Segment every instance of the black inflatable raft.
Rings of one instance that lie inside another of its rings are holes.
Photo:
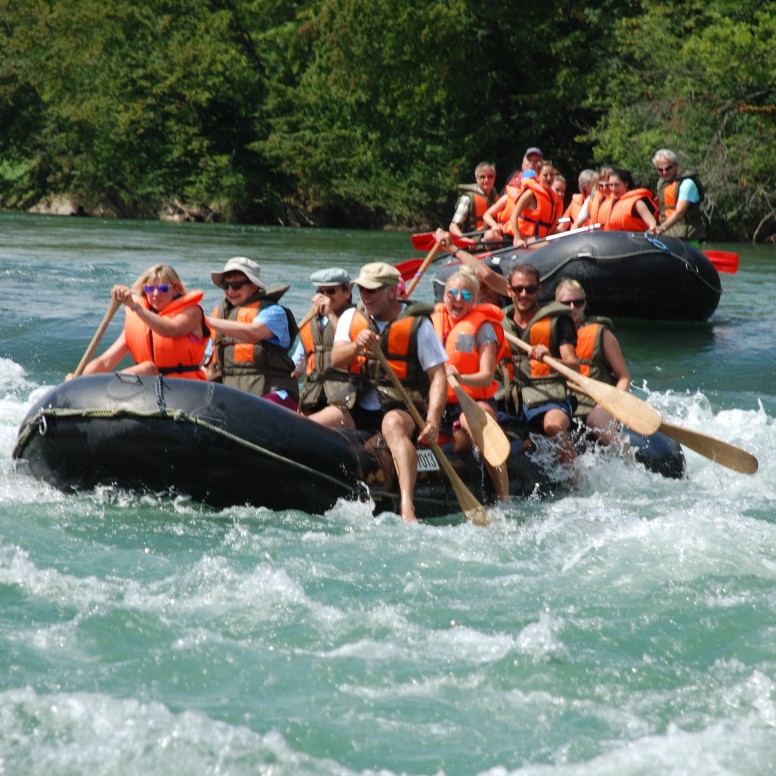
[[[374,501],[375,512],[398,511],[398,491],[391,457],[381,437],[324,428],[294,412],[244,392],[213,383],[111,374],[84,377],[56,386],[38,401],[23,421],[13,453],[18,470],[66,491],[90,490],[99,485],[154,492],[184,494],[217,508],[239,505],[263,506],[274,510],[295,509],[321,515],[340,499]],[[543,496],[564,489],[530,456],[534,446],[521,434],[514,433],[509,466],[510,493],[516,497]],[[432,469],[419,471],[415,499],[418,517],[443,517],[461,512],[447,478],[434,465],[433,455],[425,449],[420,456]],[[684,475],[684,459],[678,444],[659,434],[630,440],[639,447],[638,459],[651,469],[676,478]],[[490,481],[476,455],[449,458],[470,490],[483,502],[493,501]]]
[[[529,262],[539,269],[543,288],[539,303],[545,304],[553,299],[556,286],[562,279],[573,278],[580,282],[586,292],[589,308],[598,315],[663,320],[705,321],[717,308],[722,290],[718,271],[702,252],[690,244],[675,238],[648,239],[643,233],[615,231],[587,231],[552,241],[533,251],[517,250],[500,253],[489,262],[499,263],[504,273],[512,263]],[[460,264],[451,259],[441,266],[434,280],[435,298],[441,302],[445,280]]]

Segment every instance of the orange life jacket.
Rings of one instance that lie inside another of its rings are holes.
[[[572,196],[570,204],[563,213],[563,217],[567,217],[571,219],[571,224],[574,224],[584,204],[585,198],[581,193],[577,193]],[[578,226],[584,226],[590,223],[589,219]]]
[[[658,211],[651,190],[644,188],[640,188],[627,191],[622,196],[612,199],[603,222],[603,229],[609,231],[645,231],[648,227],[647,223],[638,215],[633,212],[637,202],[642,199],[646,199],[648,205],[654,214]]]
[[[595,192],[591,195],[588,207],[589,219],[589,223],[593,224],[600,223],[604,224],[604,217],[610,206],[613,199],[608,193],[604,194]]]
[[[516,410],[522,404],[527,407],[533,407],[548,402],[565,400],[567,396],[565,379],[557,374],[545,362],[530,359],[524,351],[515,346],[508,357],[507,368],[507,378],[509,382],[507,393]],[[554,301],[538,310],[525,330],[521,332],[513,318],[514,306],[504,309],[502,324],[505,330],[519,337],[532,346],[545,345],[556,358],[560,356],[557,325],[560,316],[570,317],[569,308]]]
[[[612,385],[616,385],[616,377],[606,359],[603,342],[606,330],[612,331],[613,327],[612,323],[608,318],[598,317],[593,317],[586,320],[577,330],[577,340],[576,351],[580,366],[580,373],[584,376]],[[595,401],[579,393],[577,397],[578,404],[574,415],[585,417],[595,405]]]
[[[477,185],[473,184],[462,184],[457,187],[470,199],[469,211],[467,217],[466,231],[482,230],[486,228],[483,219],[484,214],[497,200],[495,188],[491,190],[490,196],[486,197]]]
[[[658,182],[657,189],[657,201],[660,213],[660,222],[663,223],[674,214],[678,201],[680,186],[685,179],[691,179],[696,185],[699,195],[699,203],[689,202],[682,220],[674,224],[665,232],[666,236],[671,236],[686,240],[702,240],[706,237],[701,208],[701,203],[705,197],[703,186],[696,173],[683,173],[673,180],[668,182],[661,178]]]
[[[207,379],[201,365],[207,345],[209,334],[205,321],[204,313],[198,303],[204,296],[203,291],[191,291],[176,298],[157,314],[161,317],[171,317],[192,306],[197,306],[200,311],[205,336],[198,337],[192,333],[177,337],[168,337],[155,333],[133,310],[127,309],[124,330],[128,349],[134,361],[138,364],[147,361],[152,361],[161,374],[171,377],[202,380]],[[147,309],[151,309],[146,298],[139,303]]]
[[[412,303],[406,307],[398,317],[389,323],[379,336],[381,347],[389,364],[406,389],[413,403],[420,406],[427,397],[429,387],[428,378],[418,359],[417,332],[423,320],[428,318],[432,308],[424,303]],[[349,368],[351,373],[366,376],[377,390],[381,406],[386,409],[403,404],[402,398],[378,360],[368,354],[364,356],[357,354]],[[350,340],[354,341],[360,331],[367,327],[376,332],[375,326],[371,325],[361,310],[357,309],[353,316],[350,328]]]
[[[542,238],[548,235],[556,225],[563,209],[563,202],[554,190],[546,188],[533,179],[526,179],[523,184],[524,190],[530,190],[534,195],[537,205],[532,209],[525,208],[518,217],[518,228],[520,235],[526,238]]]
[[[510,221],[512,212],[522,191],[522,188],[514,185],[508,185],[504,188],[507,199],[503,209],[498,213],[498,223],[502,233],[514,235],[513,233]]]
[[[457,350],[460,335],[466,337],[476,345],[476,335],[483,323],[489,322],[493,325],[497,338],[497,358],[504,342],[503,329],[501,323],[503,316],[501,308],[489,303],[475,305],[466,317],[453,323],[444,303],[438,303],[431,317],[437,335],[442,342],[448,355],[447,363],[456,367],[461,375],[473,374],[480,370],[480,352],[474,346],[470,352]],[[494,378],[491,384],[485,387],[465,385],[460,385],[468,395],[476,400],[490,398],[497,392],[498,384]],[[447,401],[451,404],[458,403],[458,398],[452,387],[448,385]]]

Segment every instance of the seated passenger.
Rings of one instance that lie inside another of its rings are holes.
[[[334,267],[313,272],[309,278],[316,287],[316,292],[312,299],[314,315],[301,326],[298,345],[292,357],[295,367],[292,376],[298,378],[301,374],[305,377],[299,401],[299,411],[305,414],[317,412],[328,405],[327,395],[339,384],[327,382],[327,373],[331,368],[331,351],[337,324],[342,312],[353,306],[349,272],[343,269]]]
[[[580,174],[578,178],[578,185],[579,191],[573,195],[569,204],[563,214],[563,218],[568,218],[568,221],[560,225],[558,231],[567,231],[572,228],[573,224],[577,223],[577,218],[590,195],[593,191],[598,178],[598,173],[591,169],[585,169]],[[579,226],[587,226],[590,222],[589,217],[579,224]]]
[[[414,440],[436,443],[447,392],[444,366],[447,356],[428,318],[431,309],[428,305],[404,302],[397,297],[397,290],[401,276],[397,269],[381,261],[362,266],[358,277],[350,283],[358,287],[363,307],[346,309],[339,319],[331,355],[333,365],[353,381],[354,395],[338,405],[332,404],[309,417],[326,425],[380,431],[393,457],[399,482],[401,514],[406,522],[416,521],[413,493],[417,472],[417,457]],[[418,429],[389,376],[372,352],[376,344],[380,346],[393,370],[404,384],[411,399],[425,420],[424,428]]]
[[[435,330],[447,353],[446,374],[456,376],[463,390],[497,421],[497,416],[494,396],[499,385],[494,377],[498,354],[503,343],[502,312],[496,305],[475,303],[479,292],[479,283],[473,273],[466,268],[451,275],[445,283],[444,301],[436,305],[432,318]],[[459,452],[471,446],[471,431],[454,389],[448,385],[447,404],[442,423],[453,430],[454,450]],[[498,499],[508,498],[508,478],[506,466],[493,467],[486,459],[485,463]]]
[[[208,379],[201,366],[210,333],[206,325],[204,312],[198,303],[203,297],[203,291],[187,292],[175,269],[165,264],[156,264],[145,271],[131,288],[121,285],[113,286],[112,297],[126,307],[126,317],[123,331],[104,353],[87,364],[83,370],[82,375],[111,372],[128,353],[136,364],[122,372],[140,375],[162,375],[170,377],[204,380]],[[72,373],[65,379],[73,379]]]
[[[568,307],[577,330],[576,351],[582,375],[613,385],[619,390],[627,392],[630,386],[631,378],[618,341],[613,333],[613,323],[607,318],[586,315],[587,303],[585,290],[577,280],[567,278],[561,281],[555,289],[555,301]],[[573,416],[583,419],[588,429],[604,444],[608,444],[618,438],[619,426],[611,415],[587,396],[577,394],[578,404]]]
[[[598,172],[598,180],[596,186],[591,191],[577,215],[572,225],[573,230],[589,223],[592,225],[602,223],[600,216],[601,209],[605,202],[610,199],[609,176],[614,168],[610,165],[603,165]]]
[[[530,243],[543,238],[557,231],[559,219],[563,210],[563,202],[552,188],[555,171],[551,161],[546,160],[541,163],[536,180],[526,180],[523,184],[523,189],[510,215],[510,234],[514,235],[513,243],[514,247],[525,248]]]
[[[464,233],[481,231],[485,228],[483,218],[485,211],[496,202],[498,197],[495,188],[496,169],[494,163],[484,161],[479,163],[475,169],[475,184],[463,184],[458,187],[463,193],[458,199],[454,215],[449,227],[450,234],[460,238]]]
[[[650,229],[650,234],[661,234],[695,242],[704,241],[706,236],[700,206],[704,198],[704,191],[698,175],[692,172],[679,172],[679,157],[670,149],[660,149],[655,154],[652,161],[659,175],[657,187],[657,197],[660,215],[660,225]]]
[[[615,168],[609,176],[608,184],[611,197],[604,202],[597,216],[606,231],[632,231],[643,232],[656,226],[655,216],[658,211],[651,191],[645,188],[635,188],[631,173],[627,169]]]
[[[223,270],[211,273],[212,282],[225,291],[225,298],[215,309],[207,321],[214,333],[211,380],[257,395],[296,411],[299,395],[298,382],[292,375],[294,364],[287,352],[299,331],[291,311],[276,302],[288,287],[270,293],[260,276],[260,266],[253,260],[241,256],[227,260]]]

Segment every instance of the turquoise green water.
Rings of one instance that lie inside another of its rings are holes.
[[[311,270],[335,264],[354,270],[365,260],[399,261],[414,256],[407,235],[0,216],[0,773],[51,774],[532,774],[771,774],[776,760],[776,508],[774,470],[776,274],[773,249],[715,245],[741,253],[740,272],[723,276],[723,299],[711,322],[680,327],[619,320],[617,327],[638,391],[669,419],[746,447],[761,460],[756,476],[738,475],[688,451],[689,479],[670,482],[616,460],[581,460],[579,492],[556,501],[515,503],[496,513],[493,526],[406,526],[393,514],[373,519],[366,504],[342,503],[323,516],[245,508],[216,512],[182,498],[162,500],[106,489],[77,496],[64,495],[13,473],[9,462],[16,431],[29,403],[76,365],[104,314],[111,284],[132,279],[156,260],[173,262],[190,286],[205,288],[208,306],[219,300],[208,274],[231,255],[256,256],[269,283],[292,282],[286,301],[300,314],[308,308]]]

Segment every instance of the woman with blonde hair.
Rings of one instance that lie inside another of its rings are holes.
[[[157,264],[148,268],[135,282],[131,288],[125,285],[115,285],[111,293],[114,300],[126,307],[126,317],[123,331],[104,353],[87,364],[82,375],[111,372],[128,354],[136,363],[122,372],[142,375],[163,375],[171,377],[206,380],[201,365],[209,337],[204,312],[199,304],[203,297],[203,291],[187,291],[176,271],[168,264]]]
[[[627,391],[630,385],[630,375],[624,360],[620,346],[612,330],[612,321],[602,317],[586,317],[587,302],[584,287],[574,279],[563,279],[555,289],[555,301],[568,306],[577,331],[577,342],[576,349],[581,374],[614,386],[619,390]],[[586,396],[578,395],[578,405],[574,414],[585,422],[588,429],[604,444],[608,444],[618,437],[618,431],[615,421],[609,413]]]
[[[465,392],[496,420],[495,397],[498,385],[494,377],[499,353],[504,341],[501,323],[503,313],[498,306],[487,303],[477,303],[479,282],[471,270],[465,267],[450,276],[446,281],[443,302],[438,303],[432,316],[432,322],[448,356],[445,366],[447,375],[454,375]],[[454,390],[448,386],[447,406],[442,424],[452,428],[455,452],[459,452],[471,446],[471,432]],[[486,460],[485,464],[498,499],[508,498],[508,478],[506,466],[493,467]]]

